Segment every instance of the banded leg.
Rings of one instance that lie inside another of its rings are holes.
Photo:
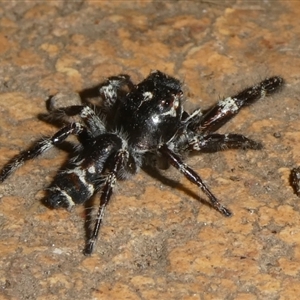
[[[191,129],[194,131],[200,131],[201,133],[210,132],[214,132],[236,115],[243,106],[246,106],[251,104],[258,100],[276,92],[280,89],[284,82],[283,78],[276,76],[266,79],[254,86],[244,90],[232,97],[228,97],[220,101],[207,112],[205,113],[200,122],[196,122],[191,124]]]
[[[98,237],[99,231],[104,215],[105,209],[111,197],[113,189],[117,179],[117,174],[118,172],[124,164],[128,157],[128,152],[123,150],[119,150],[113,158],[113,165],[106,177],[102,190],[101,189],[100,206],[96,218],[95,225],[91,236],[88,240],[86,246],[84,250],[84,255],[90,255],[93,251],[93,249]]]
[[[124,92],[126,93],[131,90],[134,86],[130,78],[130,76],[121,74],[121,75],[109,77],[101,86],[99,90],[100,94],[104,99],[104,103],[105,107],[112,108],[116,101],[118,97],[120,92],[124,86],[127,86],[129,90]]]
[[[105,132],[105,127],[102,121],[97,115],[93,109],[88,106],[80,105],[72,105],[74,106],[70,106],[61,108],[51,111],[50,115],[49,116],[55,119],[61,119],[65,116],[71,117],[74,116],[79,116],[83,121],[86,125],[94,137],[95,136],[96,136],[104,132]]]
[[[171,164],[176,168],[189,180],[193,183],[197,185],[207,196],[211,202],[212,206],[225,216],[229,218],[232,214],[231,211],[221,204],[211,192],[201,179],[199,175],[191,168],[185,164],[183,162],[179,156],[175,154],[172,150],[167,147],[167,145],[163,145],[159,150],[160,152],[169,158]]]
[[[262,144],[246,137],[244,135],[236,134],[222,134],[212,133],[214,134],[209,134],[205,136],[196,136],[192,138],[192,139],[188,141],[188,150],[193,151],[216,152],[227,149],[249,149],[258,150],[262,149]]]
[[[28,150],[22,152],[17,156],[15,157],[7,164],[4,167],[0,172],[0,182],[2,182],[12,173],[17,169],[23,165],[27,161],[33,159],[39,156],[54,146],[59,144],[63,142],[69,135],[79,135],[85,131],[85,128],[79,123],[71,123],[61,129],[50,138],[46,138],[42,140],[37,142],[33,147]]]

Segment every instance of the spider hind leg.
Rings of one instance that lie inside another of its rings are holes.
[[[111,156],[108,160],[111,162],[110,167],[109,166],[107,172],[104,176],[104,183],[101,190],[100,204],[92,232],[87,241],[86,246],[84,250],[84,255],[88,256],[92,253],[97,240],[100,228],[104,215],[105,209],[112,195],[113,189],[115,185],[117,180],[118,174],[122,168],[126,163],[129,157],[128,151],[121,149],[115,154]]]
[[[25,150],[15,157],[7,164],[4,167],[0,172],[0,182],[2,182],[10,175],[16,170],[22,166],[26,161],[33,159],[39,156],[54,146],[58,145],[64,141],[69,135],[74,135],[79,136],[85,132],[85,128],[79,123],[71,123],[62,128],[55,134],[50,138],[46,138],[40,141],[33,145],[29,150]]]
[[[159,149],[160,152],[166,156],[167,156],[170,161],[171,164],[177,169],[190,181],[199,187],[206,194],[210,201],[211,205],[223,215],[227,217],[228,217],[232,216],[232,212],[220,203],[218,200],[211,192],[201,179],[199,175],[190,167],[185,164],[181,159],[181,158],[165,145]]]

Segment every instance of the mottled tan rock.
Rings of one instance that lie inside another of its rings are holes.
[[[294,194],[289,182],[290,169],[300,165],[299,59],[300,7],[297,1],[195,1],[71,1],[26,1],[19,5],[18,1],[0,3],[0,166],[4,165],[9,159],[42,137],[57,132],[57,127],[42,121],[38,116],[46,112],[45,101],[51,95],[61,93],[57,103],[58,107],[80,103],[77,93],[100,83],[108,76],[128,73],[136,83],[156,68],[183,80],[183,87],[188,100],[185,104],[188,109],[201,106],[205,110],[222,97],[230,96],[270,75],[280,75],[286,79],[286,86],[280,94],[264,99],[245,109],[219,131],[244,134],[263,143],[265,147],[260,151],[227,151],[193,156],[187,160],[221,202],[233,211],[232,218],[224,218],[207,204],[205,195],[173,169],[160,172],[170,181],[168,185],[142,171],[131,180],[118,183],[113,197],[108,207],[94,254],[90,257],[83,256],[86,210],[79,206],[71,212],[47,209],[41,201],[46,195],[45,190],[67,157],[67,153],[55,148],[40,158],[26,164],[0,186],[0,299],[114,299],[170,299],[181,300],[236,299],[241,300],[264,299],[298,299],[300,292],[300,223],[299,198]],[[98,195],[94,200],[94,206],[98,205]]]

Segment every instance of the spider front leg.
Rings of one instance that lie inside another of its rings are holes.
[[[64,107],[53,110],[50,112],[49,117],[56,119],[63,119],[65,116],[70,117],[79,116],[88,128],[92,135],[93,136],[97,136],[104,132],[105,132],[105,127],[102,121],[99,117],[95,112],[95,111],[88,106],[82,105],[71,105],[73,106]]]
[[[113,189],[115,185],[117,178],[118,173],[124,165],[125,161],[128,159],[129,155],[126,150],[119,150],[112,158],[112,167],[108,171],[108,172],[105,176],[105,181],[102,190],[101,189],[100,206],[96,218],[94,228],[92,234],[88,240],[86,246],[84,250],[84,255],[90,255],[93,251],[96,242],[98,237],[99,231],[103,218],[106,207],[111,197]]]
[[[160,149],[159,147],[159,152],[160,152],[165,155],[169,159],[171,164],[176,168],[190,181],[198,186],[208,197],[213,207],[223,214],[224,216],[229,217],[232,215],[231,211],[221,204],[213,194],[212,194],[208,188],[201,179],[199,175],[191,168],[184,163],[183,162],[179,156],[174,153],[171,149],[169,149],[167,145],[163,145]]]
[[[190,151],[216,152],[227,149],[249,149],[258,150],[262,149],[262,144],[246,137],[244,135],[236,134],[220,134],[215,133],[202,136],[204,135],[193,135],[187,142],[187,150]]]
[[[80,123],[71,123],[61,129],[55,134],[50,138],[44,139],[36,143],[33,147],[28,150],[22,152],[11,160],[8,164],[7,163],[0,172],[0,182],[2,182],[12,173],[17,169],[23,165],[27,161],[33,159],[39,156],[54,146],[61,143],[71,134],[79,136],[81,134],[87,133],[85,129]]]
[[[282,87],[284,81],[281,77],[275,76],[266,79],[254,86],[246,89],[232,97],[228,97],[220,101],[207,112],[199,120],[199,117],[195,116],[195,121],[191,120],[189,127],[192,131],[204,133],[214,132],[236,115],[243,106],[246,106],[251,104],[258,100],[276,92]]]
[[[121,75],[109,77],[101,86],[99,90],[100,94],[104,99],[104,106],[107,108],[112,108],[116,102],[122,91],[125,94],[133,88],[134,86],[130,78],[130,76],[121,74]],[[127,86],[127,90],[123,87]]]

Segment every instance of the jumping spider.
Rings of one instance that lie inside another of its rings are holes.
[[[214,208],[227,217],[232,215],[231,211],[221,204],[193,169],[183,162],[182,156],[192,151],[216,152],[226,148],[261,149],[261,144],[240,134],[220,134],[214,132],[239,112],[242,107],[279,90],[283,83],[283,79],[277,76],[266,79],[254,86],[246,89],[232,97],[222,99],[204,114],[199,108],[195,110],[190,114],[183,109],[183,103],[184,99],[181,84],[178,80],[159,71],[152,71],[149,76],[137,85],[133,84],[128,74],[111,77],[100,87],[100,94],[104,100],[100,115],[88,106],[80,105],[69,106],[52,111],[52,115],[59,117],[70,117],[79,116],[82,122],[69,122],[50,138],[46,138],[36,143],[29,149],[22,152],[5,165],[0,174],[1,183],[13,172],[28,160],[36,158],[54,146],[59,145],[71,135],[75,135],[79,142],[73,157],[69,161],[66,167],[57,174],[48,190],[46,205],[52,208],[63,207],[69,209],[76,204],[81,204],[87,201],[100,190],[100,205],[92,232],[87,241],[84,252],[86,256],[92,253],[103,217],[105,208],[111,197],[117,179],[126,179],[138,172],[140,168],[153,159],[167,161],[177,169],[189,180],[200,188],[206,195]]]

